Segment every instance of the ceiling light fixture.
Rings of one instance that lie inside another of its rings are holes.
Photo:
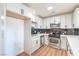
[[[53,7],[51,6],[46,9],[50,10],[54,8]]]

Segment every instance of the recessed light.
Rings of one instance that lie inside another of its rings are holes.
[[[51,6],[46,9],[50,10],[54,8],[53,7]]]

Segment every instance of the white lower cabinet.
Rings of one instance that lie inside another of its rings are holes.
[[[37,50],[40,46],[40,37],[35,38],[32,42],[32,48],[31,53],[32,53]]]
[[[61,36],[61,49],[67,50],[67,38],[63,36]]]

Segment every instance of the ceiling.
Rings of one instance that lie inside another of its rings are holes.
[[[74,9],[75,8],[79,6],[79,3],[26,3],[28,4],[24,4],[26,5],[34,10],[36,15],[37,15],[43,18],[49,17],[55,15],[66,13],[72,12]],[[50,6],[54,7],[53,8],[52,10],[48,10],[46,9]]]

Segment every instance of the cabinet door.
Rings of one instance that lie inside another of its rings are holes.
[[[58,24],[60,23],[60,16],[56,16],[54,20],[55,23]]]
[[[50,19],[47,19],[47,28],[50,28]]]
[[[50,17],[43,20],[45,20],[44,22],[45,24],[44,23],[45,28],[50,28],[50,24],[53,24],[54,22],[54,17]]]
[[[32,54],[36,49],[36,40],[35,40],[33,41],[32,42]]]
[[[11,11],[22,15],[31,17],[29,12],[32,12],[32,10],[24,5],[20,3],[7,3],[6,6],[7,10],[10,10]]]
[[[9,10],[20,14],[20,10],[22,6],[20,5],[22,4],[12,3],[14,4],[8,3],[5,5],[7,6],[7,10]],[[19,6],[20,6],[20,7],[19,8]]]
[[[36,17],[36,21],[38,25],[37,28],[41,28],[42,26],[42,19],[40,17]]]
[[[61,22],[60,27],[61,28],[65,28],[65,15],[61,15],[60,18],[60,24]]]
[[[61,49],[67,50],[67,41],[66,37],[61,37]]]
[[[48,20],[50,20],[50,24],[53,23],[54,23],[55,17],[52,17]]]
[[[72,14],[67,14],[65,20],[66,29],[67,28],[72,28]]]
[[[40,46],[40,38],[34,38],[37,40],[32,41],[32,53],[37,50]]]
[[[78,8],[74,11],[73,16],[73,20],[74,28],[79,28],[79,8]]]
[[[44,19],[43,22],[44,23],[43,26],[45,28],[47,28],[47,19]]]

